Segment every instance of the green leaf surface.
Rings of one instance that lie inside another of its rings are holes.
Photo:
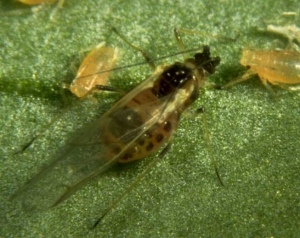
[[[155,155],[138,162],[115,168],[101,177],[96,178],[58,207],[39,213],[26,213],[18,200],[9,200],[13,193],[31,178],[56,155],[67,139],[73,138],[75,131],[110,108],[118,95],[106,93],[96,96],[99,102],[96,106],[89,100],[79,100],[62,88],[62,83],[70,83],[74,77],[78,66],[86,53],[101,42],[105,41],[107,45],[121,48],[122,55],[118,61],[119,66],[143,62],[141,55],[127,46],[110,28],[114,26],[136,45],[141,47],[154,58],[179,52],[173,33],[173,28],[182,28],[207,33],[196,35],[184,34],[183,40],[187,49],[210,45],[213,56],[221,56],[221,64],[214,75],[209,78],[209,82],[221,85],[240,77],[247,70],[238,64],[244,47],[263,49],[285,48],[288,42],[284,37],[261,30],[268,24],[297,24],[297,18],[281,14],[300,9],[299,0],[285,1],[135,1],[65,0],[63,7],[59,9],[57,4],[31,7],[12,1],[1,1],[0,6],[0,136],[1,224],[0,237],[7,237],[294,237],[300,234],[300,185],[299,176],[300,154],[300,94],[273,87],[277,97],[273,98],[257,77],[224,90],[208,88],[201,89],[201,96],[191,108],[205,107],[214,156],[225,187],[220,186],[212,165],[205,140],[201,117],[194,119],[183,117],[171,150],[120,203],[94,230],[89,229],[109,206],[142,172]],[[130,90],[151,73],[151,69],[145,65],[116,72],[111,76],[112,85],[124,90]],[[60,118],[22,153],[16,153],[55,117]],[[170,63],[182,60],[182,56],[175,56],[157,64]],[[209,34],[238,39],[234,41],[209,36]],[[58,116],[69,108],[63,116]]]

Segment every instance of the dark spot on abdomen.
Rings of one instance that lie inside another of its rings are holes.
[[[163,140],[164,136],[162,134],[158,134],[157,136],[156,134],[156,140],[157,142],[161,142]]]
[[[166,132],[170,132],[172,128],[172,124],[168,121],[167,120],[164,124],[163,130],[164,129]]]
[[[154,147],[154,144],[151,142],[150,141],[146,148],[147,151],[151,151]]]

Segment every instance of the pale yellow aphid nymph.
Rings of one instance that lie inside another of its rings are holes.
[[[300,53],[296,51],[282,50],[256,50],[247,48],[243,50],[242,57],[240,63],[248,68],[248,71],[239,79],[231,82],[224,86],[224,88],[231,86],[235,84],[249,79],[254,75],[258,75],[263,84],[267,87],[267,89],[273,92],[271,88],[268,83],[292,90],[298,90],[298,86],[300,83]]]
[[[80,98],[84,97],[95,89],[96,85],[107,85],[108,78],[111,71],[107,71],[114,68],[115,63],[118,56],[118,48],[104,47],[105,43],[101,43],[90,52],[85,58],[78,69],[77,74],[75,78],[72,82],[70,86],[70,91],[78,97]],[[97,73],[101,71],[103,73]]]

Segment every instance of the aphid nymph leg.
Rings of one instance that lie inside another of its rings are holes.
[[[123,95],[127,93],[125,92],[124,91],[119,89],[112,86],[104,85],[95,85],[95,89],[101,91],[105,91],[112,92],[121,93],[119,94]]]
[[[248,80],[255,75],[257,74],[255,73],[254,73],[249,70],[250,71],[248,71],[243,75],[239,78],[228,83],[223,86],[222,85],[222,89],[225,89],[230,87],[234,85]]]
[[[248,80],[254,76],[257,75],[255,72],[253,72],[249,69],[246,73],[239,78],[228,83],[221,87],[223,89],[229,88],[230,87],[234,85]],[[267,81],[268,80],[261,78],[260,79],[263,84],[267,89],[273,96],[276,96],[275,92],[273,90],[267,82]]]
[[[276,95],[274,91],[268,83],[268,80],[264,79],[265,78],[260,78],[260,80],[261,80],[263,84],[272,95],[274,98]]]

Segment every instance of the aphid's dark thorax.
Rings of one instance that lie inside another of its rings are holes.
[[[195,70],[197,69],[201,76],[206,76],[206,74],[212,74],[215,72],[216,68],[216,66],[218,66],[220,62],[220,57],[216,57],[212,58],[210,56],[210,50],[209,46],[204,46],[203,48],[203,52],[201,53],[196,53],[193,58],[186,59],[185,62],[186,64],[190,64],[195,66]]]
[[[156,81],[154,85],[152,90],[155,95],[159,98],[163,97],[175,92],[177,90],[182,87],[188,81],[193,78],[193,70],[182,63],[177,62],[172,65],[166,68]]]

